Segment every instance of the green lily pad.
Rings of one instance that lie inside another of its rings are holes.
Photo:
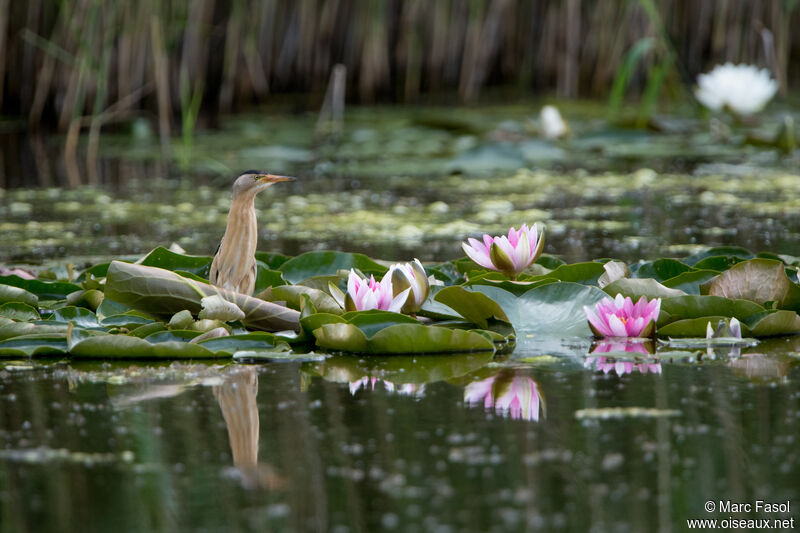
[[[715,257],[737,257],[743,260],[749,259],[753,257],[753,254],[748,250],[744,248],[735,246],[726,246],[722,247],[715,247],[704,250],[694,254],[684,259],[685,264],[698,268],[697,263],[708,258]]]
[[[709,322],[713,325],[717,324],[721,320],[727,320],[726,316],[706,316],[698,318],[684,319],[675,321],[658,328],[657,333],[659,337],[674,337],[678,338],[682,337],[705,338],[706,336],[707,326]],[[744,324],[742,324],[742,334],[746,336],[750,335],[749,328]]]
[[[597,262],[582,262],[584,263],[565,264],[560,266],[548,273],[532,279],[532,281],[543,279],[554,279],[560,281],[578,283],[588,285],[596,285],[599,278],[606,273],[603,263]]]
[[[688,295],[663,299],[661,305],[662,316],[659,317],[659,333],[662,333],[661,328],[665,321],[665,316],[669,322],[684,319],[710,317],[735,317],[741,322],[745,322],[748,317],[760,313],[765,310],[762,306],[747,300],[735,300],[717,296],[701,296]]]
[[[380,275],[384,274],[388,268],[376,262],[363,254],[332,251],[315,251],[302,254],[291,259],[282,264],[278,270],[283,273],[283,277],[292,284],[297,284],[306,279],[323,275],[335,275],[340,270],[360,269],[362,273],[367,275],[371,274]]]
[[[336,352],[365,353],[369,353],[369,343],[367,338],[363,331],[353,324],[343,323],[328,323],[312,331],[318,345],[322,348]]]
[[[268,252],[256,252],[255,255],[256,260],[264,264],[269,269],[275,271],[282,265],[292,257],[280,253]]]
[[[54,325],[46,325],[46,321],[41,321],[35,324],[28,322],[11,322],[0,325],[0,340],[3,340],[23,335],[40,334],[66,334],[68,326],[64,324]]]
[[[0,284],[0,304],[11,302],[23,303],[36,308],[38,304],[38,297],[34,294],[24,289],[15,286]]]
[[[17,336],[13,338],[0,341],[0,357],[7,357],[24,356],[28,357],[37,356],[57,356],[64,355],[67,351],[67,343],[66,336],[62,334],[32,334]]]
[[[327,313],[315,313],[308,316],[305,316],[299,320],[303,331],[310,333],[326,324],[341,323],[346,323],[345,319],[338,315]]]
[[[166,324],[162,322],[153,322],[148,324],[142,325],[131,329],[130,335],[141,338],[145,338],[150,335],[157,332],[161,331],[165,331],[167,328]]]
[[[450,286],[440,290],[434,295],[434,300],[443,304],[460,314],[463,318],[476,325],[481,329],[489,329],[489,321],[493,319],[506,322],[510,322],[503,308],[495,299],[482,293],[482,289],[494,289],[513,296],[511,293],[495,287],[475,287],[475,290],[471,291],[458,286]]]
[[[756,337],[765,337],[789,335],[800,333],[800,317],[796,312],[787,310],[782,310],[769,313],[754,322],[749,320],[747,324],[750,331],[749,335]]]
[[[499,304],[505,312],[514,328],[518,339],[529,337],[549,337],[553,338],[588,337],[592,335],[583,307],[593,305],[609,296],[599,288],[568,282],[558,282],[534,288],[518,297],[501,289],[490,287],[479,287],[475,288]]]
[[[154,332],[144,337],[139,337],[153,344],[165,342],[188,342],[201,335],[202,332],[194,330],[175,329],[171,330],[163,330]]]
[[[73,346],[70,352],[72,357],[76,359],[205,359],[218,357],[216,354],[198,344],[170,341],[153,344],[144,339],[123,335],[103,335],[82,340]]]
[[[284,285],[269,288],[257,295],[257,298],[272,302],[276,302],[280,301],[285,302],[288,307],[300,311],[303,299],[301,295],[308,295],[318,312],[334,314],[340,314],[344,311],[329,294],[321,290],[300,285]]]
[[[663,258],[655,261],[642,263],[632,272],[636,278],[651,278],[659,282],[661,282],[692,270],[691,267],[678,260],[669,258]]]
[[[687,295],[682,291],[666,287],[652,278],[624,278],[611,283],[602,289],[608,294],[613,297],[620,293],[624,297],[630,297],[634,302],[644,296],[649,300],[656,298],[669,298]]]
[[[0,305],[0,317],[8,318],[17,321],[30,321],[39,320],[40,316],[36,308],[24,303],[18,302],[8,302]]]
[[[274,352],[276,347],[281,344],[275,336],[266,332],[251,332],[251,333],[214,338],[199,342],[200,345],[219,355],[233,356],[236,352],[245,351],[251,351],[270,350]]]
[[[733,256],[714,256],[703,259],[694,265],[695,269],[714,270],[721,272],[726,270],[738,263],[747,260],[742,258]]]
[[[52,317],[48,320],[54,322],[67,324],[72,322],[77,326],[83,328],[99,328],[101,325],[98,320],[96,314],[90,310],[80,307],[69,306],[54,311]]]
[[[37,279],[24,279],[13,275],[11,276],[0,276],[0,285],[14,286],[25,290],[45,300],[57,300],[64,299],[69,294],[83,288],[72,283],[55,281],[44,281]]]
[[[701,291],[700,286],[719,274],[719,271],[709,270],[692,270],[663,281],[662,285],[666,287],[682,291],[687,294],[701,295]]]
[[[345,321],[358,327],[363,331],[367,338],[371,338],[378,332],[385,328],[399,324],[419,324],[418,320],[412,317],[398,313],[379,310],[369,310],[367,311],[358,311],[345,313],[342,317]]]
[[[218,295],[237,306],[246,314],[242,321],[248,328],[274,331],[299,329],[299,313],[294,310],[242,294],[184,278],[172,272],[163,269],[114,261],[109,268],[105,290],[106,298],[159,317],[168,317],[182,310],[188,310],[196,315],[201,309],[201,299],[207,296]]]
[[[429,354],[442,353],[495,352],[494,344],[492,340],[476,332],[417,324],[398,324],[381,330],[369,339],[369,347],[372,353],[385,354]]]
[[[100,324],[104,327],[121,327],[131,330],[139,326],[156,322],[151,318],[147,317],[136,311],[128,311],[128,312],[116,315],[113,315],[100,320]]]
[[[212,257],[206,256],[194,256],[181,254],[173,252],[163,247],[157,247],[137,264],[161,268],[172,271],[183,271],[191,273],[207,279]]]
[[[257,294],[270,287],[282,286],[288,284],[280,271],[270,269],[264,264],[257,260],[256,265],[256,269],[257,275],[254,287],[254,294]]]

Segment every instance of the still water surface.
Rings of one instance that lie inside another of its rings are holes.
[[[4,360],[0,365],[0,531],[536,531],[685,531],[687,518],[727,518],[727,514],[703,510],[707,500],[792,502],[788,515],[734,514],[734,518],[799,518],[800,341],[789,337],[737,350],[704,350],[676,358],[640,357],[623,362],[590,355],[590,341],[568,346],[538,346],[522,340],[510,358],[490,360],[481,355],[405,358],[330,358],[320,361],[217,365],[167,363],[93,364]],[[199,134],[190,157],[177,148],[166,165],[148,132],[107,138],[97,183],[73,188],[60,160],[46,158],[60,140],[46,141],[27,156],[25,149],[5,153],[0,204],[0,261],[80,266],[177,242],[190,253],[210,255],[223,231],[233,169],[260,166],[302,178],[258,197],[261,249],[292,254],[321,247],[355,251],[390,260],[445,260],[460,256],[459,243],[470,233],[501,231],[522,222],[544,221],[548,228],[546,251],[572,262],[607,256],[632,261],[665,255],[684,256],[698,245],[730,244],[800,256],[798,155],[753,148],[740,139],[714,140],[697,120],[672,133],[605,131],[597,108],[572,119],[574,138],[559,144],[532,139],[523,110],[511,107],[414,117],[392,110],[352,111],[339,143],[314,145],[312,116],[232,117],[219,131]]]

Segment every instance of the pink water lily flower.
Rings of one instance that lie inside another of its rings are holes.
[[[469,238],[467,243],[462,243],[462,247],[469,258],[482,267],[502,272],[515,279],[517,275],[533,264],[542,252],[544,241],[544,231],[539,234],[536,223],[530,229],[524,223],[518,231],[513,227],[509,230],[508,235],[494,237],[484,234],[482,242],[474,238]]]
[[[584,305],[584,310],[594,335],[605,337],[643,337],[652,336],[655,331],[655,323],[659,317],[661,299],[657,298],[649,301],[643,295],[634,306],[631,297],[624,297],[618,293],[615,299],[605,298],[593,308]]]
[[[407,299],[410,288],[403,291],[395,296],[393,292],[391,276],[386,276],[379,282],[375,281],[374,276],[370,276],[369,280],[362,278],[351,269],[348,280],[348,290],[345,300],[345,307],[347,311],[380,310],[395,312],[400,312]]]
[[[532,378],[525,376],[514,376],[510,377],[499,374],[483,380],[470,383],[465,387],[464,400],[467,405],[482,405],[487,410],[493,410],[501,416],[509,416],[513,419],[519,419],[538,422],[542,405],[542,396],[537,384]]]

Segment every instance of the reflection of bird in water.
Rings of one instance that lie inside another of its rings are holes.
[[[285,483],[270,466],[258,464],[259,430],[259,416],[256,399],[258,390],[258,380],[257,369],[250,367],[245,367],[233,371],[225,377],[222,384],[213,387],[213,393],[219,404],[227,427],[234,463],[242,475],[242,482],[246,488],[264,488],[270,490],[279,488]]]
[[[255,286],[256,274],[256,266],[255,255],[257,243],[257,221],[254,203],[255,197],[259,192],[278,182],[295,180],[291,177],[280,176],[250,169],[237,178],[233,186],[231,203],[228,215],[226,231],[215,254],[210,268],[209,281],[214,285],[248,295],[252,294]]]

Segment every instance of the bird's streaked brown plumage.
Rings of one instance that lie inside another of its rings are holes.
[[[257,222],[254,201],[257,194],[274,183],[293,180],[294,178],[274,175],[258,171],[246,171],[234,183],[230,209],[228,214],[226,231],[214,256],[209,273],[209,280],[213,285],[245,294],[251,295],[255,287],[256,273]]]

